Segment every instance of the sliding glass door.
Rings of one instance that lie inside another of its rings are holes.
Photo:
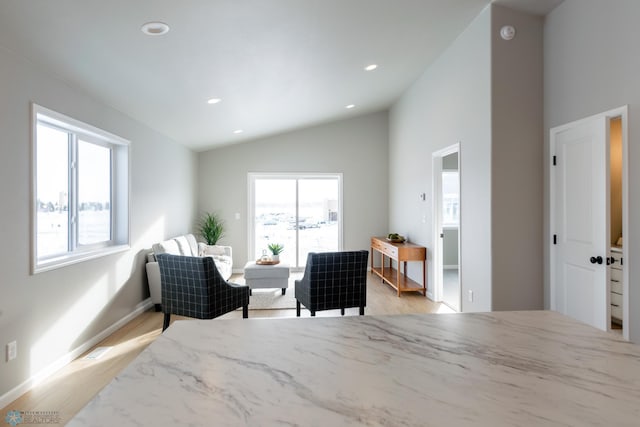
[[[279,243],[284,245],[284,251],[280,255],[281,262],[286,262],[293,268],[304,268],[308,252],[338,251],[342,246],[341,237],[341,174],[249,174],[250,211],[249,215],[250,223],[249,259],[257,259],[265,252],[269,254],[268,247],[269,243]]]

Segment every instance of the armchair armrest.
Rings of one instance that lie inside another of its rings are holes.
[[[157,305],[161,304],[162,299],[161,296],[161,284],[160,269],[157,261],[151,261],[146,264],[146,269],[149,289],[152,302]]]

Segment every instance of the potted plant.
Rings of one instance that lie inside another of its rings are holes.
[[[203,214],[199,222],[198,227],[201,236],[208,245],[215,245],[224,235],[224,222],[217,213],[210,213],[208,212]]]
[[[284,249],[284,245],[277,243],[270,243],[269,245],[268,243],[268,248],[271,252],[272,254],[271,259],[274,261],[279,261],[279,255]]]

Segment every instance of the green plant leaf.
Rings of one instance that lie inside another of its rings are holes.
[[[274,255],[279,255],[284,249],[284,245],[277,243],[270,243],[269,245],[268,243],[268,248],[272,253]]]
[[[211,213],[207,212],[202,215],[198,225],[198,229],[202,237],[208,245],[215,245],[224,235],[224,222],[220,216],[216,213]]]

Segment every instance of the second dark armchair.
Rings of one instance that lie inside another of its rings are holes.
[[[297,316],[300,317],[301,304],[311,311],[311,316],[315,316],[316,311],[335,309],[340,309],[343,316],[345,308],[358,307],[360,315],[364,315],[364,308],[366,304],[366,291],[368,251],[363,250],[359,251],[350,251],[315,253],[309,253],[303,278],[295,281],[295,292],[297,311]]]
[[[159,254],[157,258],[159,264],[162,293],[162,310],[164,314],[163,332],[169,325],[170,315],[172,314],[202,319],[211,319],[239,308],[243,307],[243,317],[248,318],[249,287],[228,282],[222,278],[211,257],[194,257],[177,255]]]

